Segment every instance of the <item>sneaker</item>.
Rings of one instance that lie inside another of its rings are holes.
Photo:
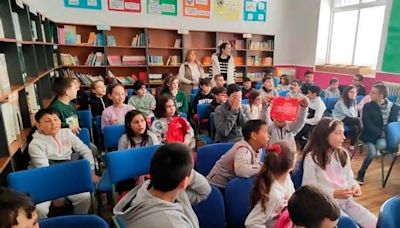
[[[356,179],[355,179],[358,184],[363,185],[364,183],[364,177],[357,176]]]

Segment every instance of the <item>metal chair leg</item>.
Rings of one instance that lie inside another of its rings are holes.
[[[391,172],[395,162],[396,162],[396,161],[398,157],[397,155],[392,155],[394,156],[392,161],[391,164],[390,168],[383,183],[383,187],[385,187],[386,184]]]
[[[382,187],[384,187],[384,177],[385,179],[384,174],[384,153],[382,153],[381,156],[381,173]]]

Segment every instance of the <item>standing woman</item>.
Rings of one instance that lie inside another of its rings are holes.
[[[197,88],[199,83],[199,79],[204,77],[204,71],[203,67],[200,62],[196,59],[196,54],[194,50],[188,50],[185,55],[185,62],[180,66],[178,74],[178,78],[180,83],[180,89],[184,92],[186,96],[190,99],[191,92],[193,88]]]
[[[215,75],[219,74],[223,75],[224,79],[227,83],[227,85],[236,83],[235,82],[235,67],[234,58],[231,54],[232,50],[231,44],[226,42],[223,42],[219,47],[219,51],[218,53],[214,53],[211,58],[212,62],[212,66],[211,70],[213,79]]]

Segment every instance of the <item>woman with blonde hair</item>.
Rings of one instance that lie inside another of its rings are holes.
[[[185,62],[181,64],[180,69],[179,67],[178,77],[180,84],[180,89],[184,92],[186,96],[190,99],[191,92],[193,88],[197,88],[199,83],[200,78],[204,78],[204,71],[203,67],[196,57],[196,52],[191,49],[186,52],[185,57]]]

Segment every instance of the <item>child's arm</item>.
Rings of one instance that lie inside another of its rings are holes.
[[[236,123],[237,119],[237,115],[238,111],[229,111],[229,113],[223,113],[222,109],[220,108],[216,108],[215,111],[215,120],[214,118],[215,127],[216,131],[224,137],[227,137]]]
[[[130,148],[129,147],[129,140],[127,134],[123,134],[120,138],[118,144],[118,150],[122,150]]]
[[[320,121],[326,109],[326,107],[324,103],[322,101],[316,111],[315,109],[314,117],[312,118],[310,118],[306,119],[306,123],[314,126]],[[319,99],[318,97],[317,99]]]
[[[208,197],[211,192],[211,187],[208,182],[206,178],[202,175],[198,173],[194,170],[192,170],[190,178],[190,182],[185,191],[191,204],[195,204],[200,202],[204,200]]]
[[[255,155],[253,158],[252,153],[248,148],[245,147],[239,147],[236,152],[234,158],[234,169],[236,176],[247,178],[248,178],[258,173],[261,168],[261,164],[258,161],[257,157]],[[256,160],[252,164],[252,159]]]
[[[245,224],[246,228],[265,228],[266,226],[267,221],[273,219],[274,214],[273,214],[275,210],[279,209],[280,204],[279,200],[275,197],[270,197],[265,205],[267,210],[263,211],[262,212],[261,202],[258,202],[248,215],[245,221]]]
[[[185,144],[191,148],[194,149],[195,147],[195,136],[194,131],[189,122],[185,119],[186,123],[189,127],[188,131],[186,133],[184,139],[184,144]]]
[[[272,105],[269,105],[266,110],[265,116],[263,117],[265,117],[265,121],[268,126],[270,126],[273,122],[271,118],[270,112],[271,114]]]
[[[325,191],[325,192],[333,197],[334,196],[333,191],[334,193],[334,189],[332,188],[329,180],[319,180],[317,177],[317,172],[323,172],[323,171],[313,160],[311,154],[308,154],[305,159],[303,165],[303,173],[302,186],[307,185],[312,185],[321,189]],[[323,181],[323,183],[319,182]]]
[[[45,145],[38,143],[33,140],[29,145],[28,148],[28,152],[31,158],[30,165],[35,168],[37,168],[49,166],[49,161],[46,155],[46,152]]]
[[[151,131],[155,134],[158,139],[159,142],[162,143],[163,143],[163,129],[162,124],[159,120],[155,119],[157,120],[154,120],[150,128]]]
[[[92,151],[88,148],[88,146],[81,141],[77,136],[70,131],[68,131],[68,138],[71,142],[71,145],[74,151],[78,153],[84,158],[88,160],[90,164],[92,170],[94,170],[94,160]]]
[[[297,117],[295,121],[289,124],[290,131],[295,135],[299,132],[300,132],[303,127],[304,127],[306,120],[306,119],[308,112],[308,107],[300,107],[299,110]]]
[[[181,93],[181,97],[182,103],[181,112],[188,113],[188,101],[186,96],[182,91]]]

